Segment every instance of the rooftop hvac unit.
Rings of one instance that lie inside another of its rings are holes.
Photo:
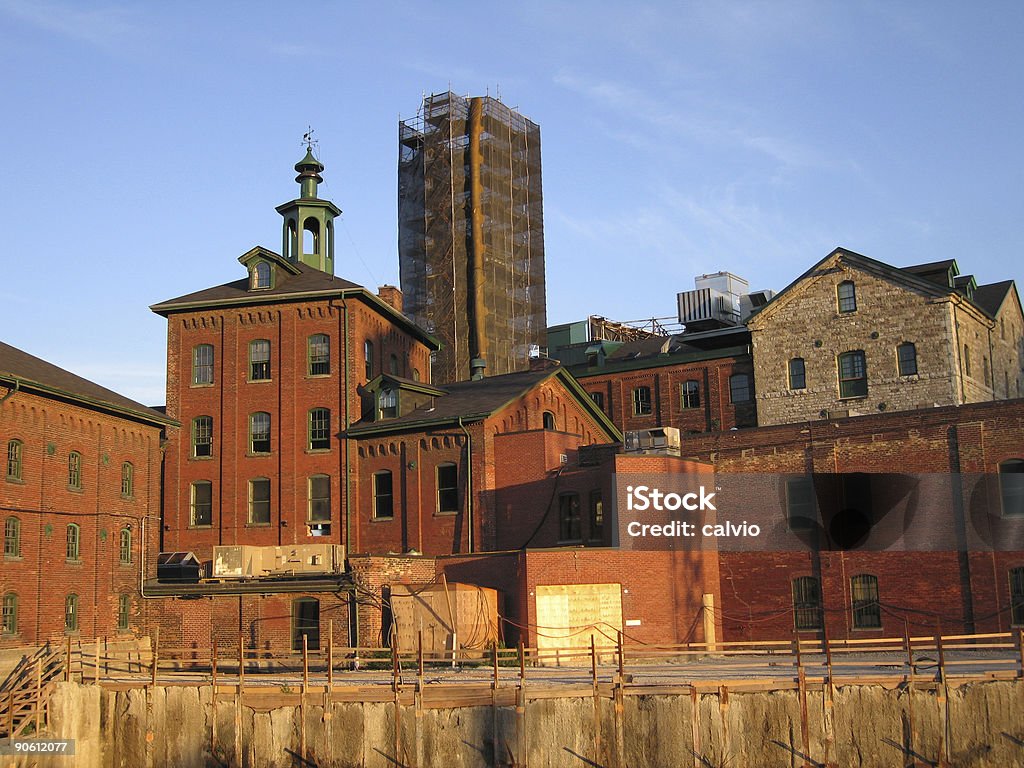
[[[672,427],[660,427],[651,429],[625,432],[625,452],[637,452],[666,453],[674,455],[679,455],[681,448],[680,429]]]
[[[202,576],[202,565],[196,556],[191,552],[167,552],[157,554],[157,581],[163,583],[198,583]]]
[[[775,294],[774,290],[766,289],[745,294],[740,297],[740,307],[741,321],[744,322],[755,312],[772,300]]]
[[[307,575],[339,573],[344,571],[344,547],[340,545],[324,544],[306,544],[302,545],[268,546],[235,545],[231,546],[215,546],[213,556],[213,576],[219,578],[254,578],[302,574]]]
[[[695,278],[695,289],[677,294],[679,323],[698,327],[730,326],[737,325],[740,321],[740,296],[748,291],[748,285],[745,280],[728,272],[719,272]]]

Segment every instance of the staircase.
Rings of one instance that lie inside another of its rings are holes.
[[[46,721],[46,704],[55,682],[63,678],[64,672],[65,653],[47,643],[28,656],[24,656],[0,686],[0,737],[14,739],[41,731]]]

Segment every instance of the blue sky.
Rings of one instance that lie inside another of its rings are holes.
[[[163,403],[165,321],[148,311],[149,304],[242,276],[236,258],[255,244],[280,249],[280,220],[273,207],[295,196],[293,164],[302,156],[301,135],[312,124],[326,168],[323,192],[345,211],[337,233],[336,273],[370,288],[398,281],[396,214],[397,120],[414,116],[424,91],[496,95],[541,125],[550,324],[597,314],[623,320],[674,314],[676,292],[690,289],[694,275],[725,269],[747,278],[753,288],[780,288],[839,244],[896,266],[953,257],[982,283],[1024,276],[1023,262],[1013,249],[1024,220],[1024,3],[907,2],[516,3],[494,10],[476,3],[112,3],[0,0],[0,68],[4,118],[0,122],[0,221],[4,230],[0,304],[1,339],[149,404]]]

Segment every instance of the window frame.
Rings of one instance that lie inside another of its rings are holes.
[[[653,404],[651,387],[643,385],[632,388],[633,416],[647,416],[653,414]]]
[[[116,628],[118,632],[126,632],[130,631],[130,626],[132,603],[130,593],[120,593],[118,599],[118,608]]]
[[[270,412],[259,411],[249,414],[249,455],[269,455],[272,451],[272,421]]]
[[[66,529],[66,562],[73,563],[81,563],[81,528],[79,524],[75,523],[69,523]]]
[[[7,517],[5,521],[4,538],[4,559],[21,559],[21,520],[16,516],[12,515]]]
[[[330,348],[330,335],[317,333],[310,335],[307,339],[307,376],[314,377],[329,376],[331,371]]]
[[[248,490],[247,526],[269,526],[271,522],[272,484],[270,478],[264,477],[257,477],[249,480],[247,484]],[[265,498],[257,498],[256,494],[257,484],[261,486],[265,485]],[[265,514],[260,515],[256,512],[265,507]]]
[[[83,489],[82,480],[82,454],[77,451],[71,451],[68,456],[68,487],[70,490],[79,491]]]
[[[603,412],[604,412],[604,393],[599,391],[594,392],[588,392],[590,398],[597,408]]]
[[[272,365],[271,342],[267,339],[254,339],[249,342],[249,372],[248,382],[272,381]]]
[[[192,355],[192,378],[191,385],[196,387],[211,386],[214,384],[214,365],[215,357],[213,344],[204,343],[193,346]],[[208,352],[209,360],[201,359]]]
[[[23,480],[23,451],[24,443],[19,439],[15,438],[8,441],[7,448],[6,479],[12,481],[19,482]]]
[[[806,476],[789,478],[785,481],[786,503],[786,518],[788,530],[798,532],[813,530],[818,520],[816,497],[813,478]],[[796,524],[796,520],[805,520],[808,522]],[[802,511],[806,514],[798,514]]]
[[[916,346],[913,342],[906,341],[899,344],[896,349],[897,363],[898,376],[911,376],[918,375],[918,368]],[[909,355],[905,354],[909,351]]]
[[[787,362],[788,387],[791,391],[806,390],[806,362],[804,358],[800,357],[794,357]]]
[[[856,630],[878,630],[882,628],[881,607],[880,603],[878,578],[872,574],[862,573],[851,576],[851,614],[852,628]]]
[[[591,542],[604,542],[604,523],[605,519],[603,505],[603,494],[601,489],[591,491],[588,498],[589,508],[589,516],[588,537]]]
[[[698,381],[690,379],[680,383],[680,408],[683,410],[691,410],[700,408],[700,386]]]
[[[1024,626],[1024,566],[1019,566],[1008,570],[1008,584],[1010,600],[1010,620],[1011,626],[1019,627]]]
[[[398,402],[399,399],[398,390],[388,386],[379,390],[377,397],[377,414],[379,419],[383,420],[397,417],[399,413]]]
[[[130,527],[125,526],[121,528],[119,535],[119,563],[122,565],[132,565],[132,531]]]
[[[213,482],[208,480],[197,480],[190,483],[190,507],[189,528],[208,528],[213,526]],[[201,490],[208,492],[208,501],[197,498]],[[205,521],[196,513],[206,511]]]
[[[206,415],[200,415],[192,419],[192,458],[212,458],[213,454],[213,441],[214,421],[212,416]],[[200,452],[200,446],[205,446],[205,452]]]
[[[18,594],[13,591],[9,591],[3,594],[2,601],[2,606],[0,606],[0,634],[11,636],[18,634]]]
[[[373,364],[374,344],[372,340],[366,339],[364,342],[364,368],[367,381],[370,381],[373,377],[373,372],[374,368]]]
[[[804,631],[821,631],[825,625],[823,621],[824,615],[822,601],[821,582],[817,577],[805,575],[794,578],[791,584],[791,589],[794,620],[794,629],[799,632]]]
[[[330,475],[324,474],[315,474],[308,477],[307,482],[307,523],[331,523],[331,516],[332,492]],[[323,485],[320,490],[319,495],[314,496],[314,491],[319,485]],[[320,508],[326,508],[326,516],[321,512]]]
[[[132,499],[134,496],[134,465],[130,462],[126,461],[122,463],[121,497],[125,499]]]
[[[393,474],[390,470],[384,469],[373,472],[372,491],[372,520],[390,520],[394,518],[394,481]],[[383,489],[382,484],[386,477],[387,487]]]
[[[734,373],[729,378],[730,404],[743,404],[750,403],[753,399],[750,374],[744,373]],[[743,395],[743,399],[737,398],[737,392]]]
[[[435,467],[435,515],[449,515],[461,513],[461,502],[459,484],[459,466],[454,462],[442,462]],[[451,472],[451,477],[445,477],[443,482],[442,474],[447,475]]]
[[[252,267],[250,288],[253,290],[267,290],[273,288],[273,271],[270,264],[265,261],[257,261]]]
[[[837,311],[841,314],[849,314],[857,311],[856,284],[851,280],[845,280],[837,284],[836,288],[837,304]]]
[[[551,411],[544,411],[542,414],[542,429],[546,431],[554,431],[556,427],[555,422],[555,414]]]
[[[312,451],[329,451],[331,447],[331,412],[329,408],[323,407],[315,407],[310,409],[307,415],[307,450]]]
[[[997,466],[997,474],[999,486],[1000,514],[1003,518],[1018,519],[1024,517],[1024,459],[1016,458],[1011,458],[1003,460]],[[1008,478],[1016,478],[1011,482]]]
[[[582,542],[582,516],[579,492],[565,492],[558,495],[558,511],[559,529],[558,544],[565,544],[578,543]]]
[[[837,355],[837,375],[839,390],[839,399],[844,400],[863,399],[868,396],[869,388],[866,360],[866,353],[862,350],[851,350]],[[850,361],[851,368],[849,372],[844,371],[844,367],[847,361]],[[858,360],[860,367],[860,375],[847,375],[847,373],[856,374]]]
[[[79,606],[79,597],[77,593],[69,593],[65,599],[65,609],[64,630],[66,634],[78,633],[80,625]]]

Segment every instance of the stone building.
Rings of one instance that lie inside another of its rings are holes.
[[[972,276],[960,275],[955,260],[898,268],[841,248],[834,251],[790,284],[747,322],[752,338],[758,425],[800,422],[829,417],[918,409],[1019,397],[1024,355],[1024,318],[1013,281],[978,286]]]
[[[33,644],[64,636],[129,638],[146,630],[149,611],[139,592],[143,570],[151,570],[159,541],[161,430],[172,423],[165,415],[6,344],[0,342],[0,443],[4,448],[4,463],[0,483],[0,514],[4,527],[4,547],[0,573],[1,620],[0,647]]]

